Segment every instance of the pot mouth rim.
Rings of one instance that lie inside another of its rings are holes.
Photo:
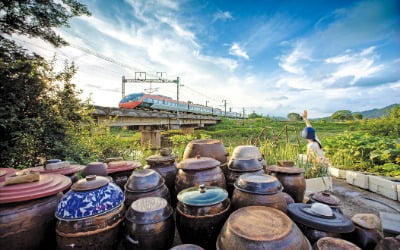
[[[233,184],[235,188],[241,191],[252,194],[264,194],[266,195],[275,194],[279,193],[283,191],[283,187],[282,186],[278,189],[275,191],[269,191],[271,192],[265,191],[266,192],[262,191],[253,191],[247,190],[241,187],[237,186],[236,182]]]
[[[164,184],[165,186],[165,181],[163,180],[162,182],[157,185],[157,186],[146,189],[138,190],[132,190],[127,186],[127,182],[124,186],[124,191],[131,193],[144,193],[153,191],[163,186]]]

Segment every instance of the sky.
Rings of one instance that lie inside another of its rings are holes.
[[[233,111],[250,113],[254,112],[265,115],[286,117],[289,112],[301,113],[308,108],[310,118],[330,116],[334,111],[346,109],[354,112],[384,107],[394,103],[400,103],[400,0],[365,1],[338,0],[334,1],[292,0],[273,1],[269,0],[215,0],[211,1],[191,0],[81,0],[93,15],[72,18],[69,27],[58,28],[57,32],[69,42],[70,46],[55,49],[49,44],[40,40],[14,36],[17,42],[49,59],[55,55],[60,63],[66,60],[75,62],[79,69],[73,81],[82,92],[82,99],[90,97],[93,103],[101,106],[116,107],[121,98],[122,75],[129,79],[140,76],[134,72],[147,72],[147,78],[155,78],[158,72],[163,72],[163,78],[173,80],[179,77],[181,85],[179,99],[182,100],[222,108],[224,99]],[[154,94],[166,95],[176,99],[176,83],[152,83]],[[147,83],[126,83],[126,94],[148,91],[151,86]]]

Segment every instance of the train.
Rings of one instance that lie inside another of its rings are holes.
[[[241,113],[235,112],[226,112],[220,109],[193,103],[180,101],[178,102],[170,97],[165,96],[161,95],[154,95],[142,93],[133,93],[125,96],[119,103],[119,108],[138,109],[148,109],[170,111],[177,111],[177,105],[180,112],[184,112],[198,114],[218,116],[222,116],[232,118],[243,118]]]

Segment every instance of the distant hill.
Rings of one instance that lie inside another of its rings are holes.
[[[374,109],[360,112],[353,112],[356,113],[361,113],[363,116],[363,118],[378,118],[387,115],[390,110],[397,105],[400,105],[398,104],[393,104],[388,106],[387,106],[383,108],[378,109]]]

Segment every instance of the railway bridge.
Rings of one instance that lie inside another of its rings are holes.
[[[111,126],[127,126],[141,131],[141,141],[142,145],[146,145],[150,144],[154,147],[160,147],[161,143],[161,131],[172,129],[180,129],[185,133],[193,133],[194,129],[197,128],[215,124],[220,121],[221,117],[206,115],[179,112],[179,116],[174,112],[151,110],[145,110],[127,109],[112,107],[95,106],[95,110],[92,114],[98,123],[102,123]]]

